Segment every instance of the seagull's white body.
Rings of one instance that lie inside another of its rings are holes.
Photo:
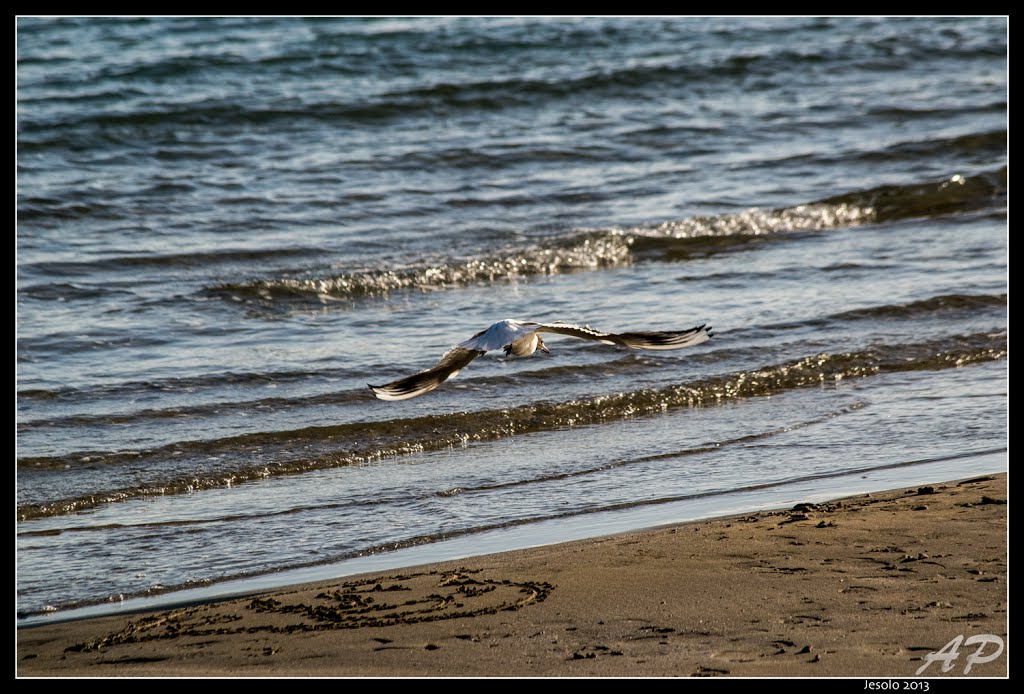
[[[524,323],[512,320],[503,320],[492,325],[488,329],[457,345],[455,349],[463,349],[483,352],[510,347],[506,352],[517,356],[527,356],[533,353],[542,342],[538,334],[538,327],[543,327],[535,323]]]
[[[528,356],[538,350],[549,351],[538,333],[544,332],[568,335],[636,349],[659,350],[671,350],[706,342],[712,335],[710,326],[702,325],[683,331],[605,333],[588,327],[558,322],[548,324],[503,319],[446,352],[438,363],[430,369],[382,386],[369,386],[378,399],[392,401],[408,399],[433,390],[446,380],[455,376],[475,358],[495,349],[503,349],[507,355]]]

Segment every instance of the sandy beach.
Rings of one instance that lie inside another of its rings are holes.
[[[800,676],[913,677],[926,658],[959,636],[993,635],[967,676],[999,677],[1008,675],[1008,652],[984,662],[1007,637],[1007,475],[1002,474],[676,526],[293,587],[267,594],[150,613],[98,618],[18,629],[17,676],[713,676],[717,677]],[[968,658],[979,646],[965,644],[948,672],[931,662],[923,676],[964,676]]]

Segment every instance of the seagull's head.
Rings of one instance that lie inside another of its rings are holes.
[[[544,352],[550,354],[550,351],[544,343],[542,339],[538,333],[537,338],[537,342],[536,349],[540,350]]]

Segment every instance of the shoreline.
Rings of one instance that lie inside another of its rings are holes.
[[[19,627],[16,658],[17,676],[798,676],[913,677],[925,660],[957,636],[990,635],[1005,642],[1007,631],[1007,474],[1001,474],[751,513],[318,582],[174,608]],[[1009,672],[1006,652],[990,661],[975,663],[968,676],[1003,677]],[[967,657],[977,646],[966,646],[948,674],[933,662],[921,676],[962,676]]]
[[[554,518],[449,537],[442,540],[350,558],[272,571],[147,595],[128,596],[117,602],[106,601],[16,617],[17,628],[102,617],[164,610],[278,591],[299,585],[318,583],[366,573],[397,570],[407,567],[434,564],[632,532],[638,532],[777,509],[808,501],[820,502],[861,494],[870,494],[992,474],[1005,466],[1007,448],[967,452],[861,470],[751,485],[734,490],[682,495],[679,499],[631,506],[627,515],[614,508],[565,518]],[[903,474],[904,469],[913,469],[914,475]]]

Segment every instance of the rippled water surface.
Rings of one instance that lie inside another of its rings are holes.
[[[530,543],[651,523],[652,510],[699,496],[705,513],[733,511],[737,491],[838,480],[890,469],[886,484],[915,484],[940,459],[954,477],[1005,469],[1007,434],[1007,21],[1000,18],[914,19],[19,19],[17,23],[17,613],[27,622],[84,605],[116,606],[133,597],[187,595],[179,591],[416,547],[444,556],[450,539],[493,552],[495,530],[535,526]],[[378,402],[366,388],[428,368],[450,347],[503,318],[581,323],[613,332],[714,325],[712,341],[679,351],[641,352],[551,334],[551,354],[518,359],[488,353],[433,393],[398,403]]]

